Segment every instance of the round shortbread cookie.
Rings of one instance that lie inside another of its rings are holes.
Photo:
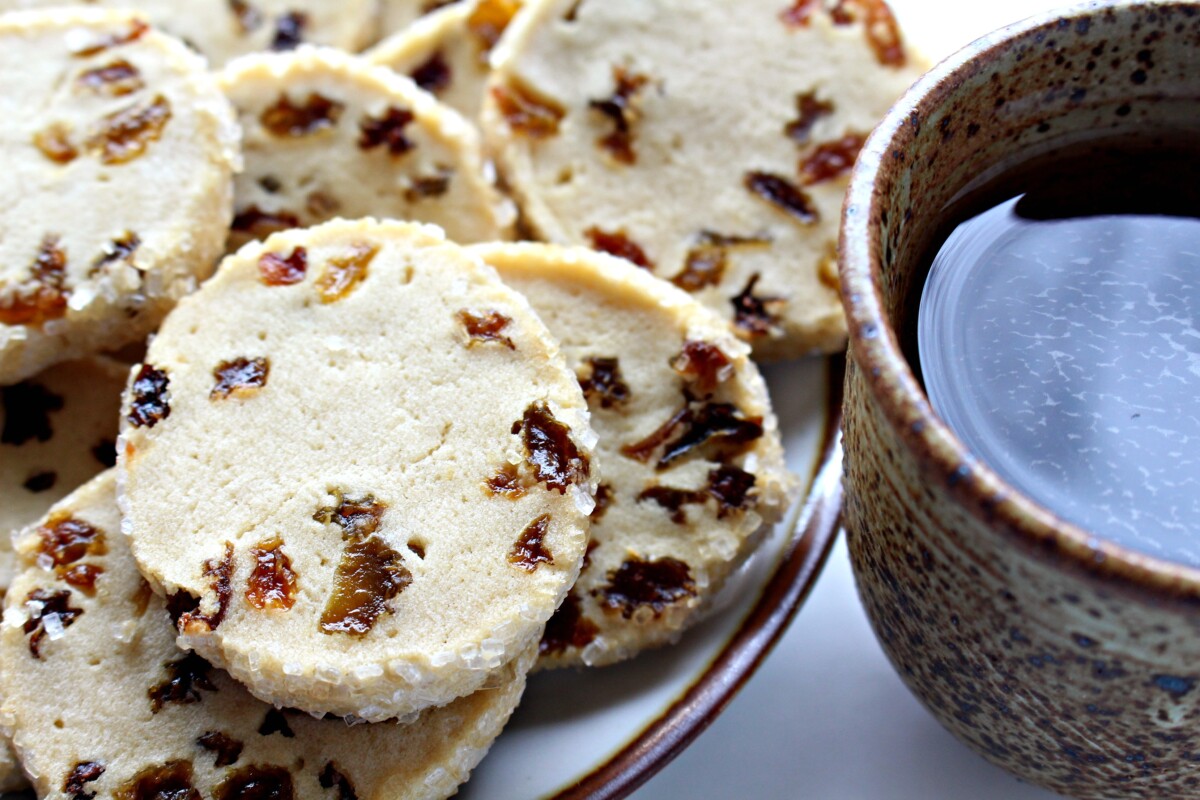
[[[237,176],[231,249],[279,230],[316,224],[332,218],[383,217],[439,224],[454,241],[475,242],[508,237],[515,214],[511,205],[484,176],[478,135],[470,124],[408,80],[360,58],[332,50],[303,47],[294,53],[249,56],[228,66],[219,81],[238,111],[244,135],[245,170]]]
[[[142,579],[119,531],[120,516],[115,499],[115,476],[109,471],[62,502],[18,543],[27,568],[17,579],[0,634],[0,685],[4,698],[3,719],[41,798],[266,798],[388,800],[395,798],[444,798],[450,796],[480,760],[520,699],[533,649],[502,669],[488,688],[442,708],[425,711],[412,722],[347,726],[342,719],[318,719],[256,700],[230,678],[195,655],[179,651],[166,605]]]
[[[363,55],[372,62],[406,76],[475,123],[478,119],[486,92],[485,85],[490,74],[488,60],[491,51],[521,5],[517,0],[467,0],[438,9],[380,43]]]
[[[381,0],[381,14],[380,29],[385,36],[402,30],[419,19],[423,15],[429,14],[443,7],[455,4],[460,0]]]
[[[375,36],[379,8],[376,0],[221,0],[87,0],[87,6],[136,11],[162,30],[183,40],[206,57],[213,66],[219,67],[237,56],[259,51],[293,49],[302,43],[326,45],[347,50],[359,50]],[[78,0],[0,0],[0,10],[78,5]]]
[[[176,40],[148,28],[144,22],[125,13],[86,9],[57,10],[50,12],[19,12],[0,17],[0,151],[5,159],[4,194],[11,199],[0,206],[0,383],[15,383],[58,361],[144,339],[179,297],[208,275],[221,254],[231,214],[231,175],[239,156],[233,113],[198,57]]]
[[[528,244],[493,244],[470,248],[497,269],[505,283],[524,294],[559,343],[587,398],[597,436],[596,462],[603,475],[592,517],[591,540],[581,577],[549,624],[541,644],[543,666],[602,665],[630,657],[642,649],[670,642],[699,617],[731,572],[752,552],[763,532],[785,512],[793,480],[785,468],[778,427],[763,380],[748,356],[749,350],[718,317],[687,294],[622,260],[581,248]]]
[[[42,517],[50,506],[115,461],[121,396],[129,373],[129,367],[101,356],[61,363],[21,383],[0,387],[0,597],[10,582],[14,568],[10,534]]]
[[[586,544],[594,478],[589,476],[593,435],[584,398],[555,344],[523,298],[503,285],[493,270],[430,227],[365,220],[281,233],[226,259],[216,275],[168,317],[126,394],[118,451],[126,529],[143,574],[181,610],[194,598],[180,620],[180,644],[225,667],[257,696],[281,705],[372,720],[391,718],[469,694],[537,637],[577,576]],[[484,482],[509,472],[529,488],[517,502],[487,494]]]
[[[737,24],[731,25],[729,4],[691,0],[535,0],[514,21],[491,57],[495,71],[482,122],[498,164],[534,232],[548,241],[592,246],[630,259],[687,290],[728,320],[761,358],[783,358],[843,348],[846,329],[837,294],[835,246],[844,189],[857,149],[888,107],[921,72],[921,66],[904,47],[894,20],[882,0],[796,0],[793,7],[779,0],[747,0],[736,5]]]

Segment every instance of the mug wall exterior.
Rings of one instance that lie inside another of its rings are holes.
[[[1129,130],[1149,139],[1182,129],[1200,137],[1200,5],[1194,3],[1116,2],[1092,4],[1000,30],[935,68],[910,91],[872,136],[859,158],[847,197],[841,247],[842,291],[852,332],[844,408],[845,522],[859,591],[878,638],[904,681],[946,727],[990,760],[1037,784],[1081,798],[1200,798],[1200,571],[1133,553],[1061,521],[1020,495],[972,457],[933,413],[901,349],[897,332],[909,323],[923,270],[919,260],[938,234],[939,212],[960,192],[984,182],[1005,164]]]

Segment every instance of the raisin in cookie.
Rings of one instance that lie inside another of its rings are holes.
[[[402,30],[424,15],[432,13],[442,7],[454,4],[460,0],[381,0],[381,15],[380,28],[385,35],[394,33]]]
[[[378,8],[376,0],[222,0],[88,0],[87,5],[136,11],[158,28],[183,40],[218,67],[237,56],[257,51],[293,49],[302,43],[321,44],[354,51],[366,45],[375,34]],[[67,0],[0,0],[0,10],[71,5]]]
[[[277,704],[377,721],[470,694],[536,637],[575,579],[585,550],[593,487],[587,407],[573,374],[524,298],[501,284],[494,271],[428,226],[366,220],[285,232],[227,258],[216,275],[168,317],[127,390],[118,453],[126,528],[142,571],[180,610],[180,644],[225,667],[257,696]],[[479,486],[499,471],[512,472],[528,488],[517,501],[484,497]]]
[[[410,77],[421,87],[472,121],[478,120],[490,71],[488,60],[491,51],[521,5],[517,0],[466,0],[434,11],[407,28],[383,41],[364,54],[370,61]]]
[[[591,540],[581,576],[549,625],[541,643],[543,665],[607,664],[672,640],[698,616],[729,575],[785,510],[792,481],[784,466],[778,428],[762,378],[748,356],[748,347],[732,335],[723,321],[692,298],[625,261],[584,249],[532,244],[493,244],[470,248],[498,270],[504,282],[523,293],[559,343],[586,396],[597,436],[596,461],[603,475],[592,516]],[[491,477],[485,490],[498,498],[518,498],[526,484],[509,470]]]
[[[0,20],[0,152],[5,162],[6,202],[0,205],[0,385],[19,381],[58,361],[144,339],[179,297],[208,275],[221,252],[231,216],[231,179],[237,156],[237,131],[230,106],[205,70],[203,61],[176,40],[148,28],[144,21],[124,13],[87,9],[15,13]]]
[[[327,49],[303,48],[294,53],[251,56],[229,65],[219,80],[238,111],[244,134],[245,171],[236,177],[233,247],[282,229],[315,224],[336,217],[354,218],[369,215],[439,224],[453,241],[474,242],[506,237],[514,215],[509,204],[484,177],[477,134],[464,119],[403,78],[354,56]]]
[[[501,669],[487,689],[420,715],[413,721],[348,726],[340,719],[319,719],[257,701],[226,675],[195,654],[178,651],[167,605],[141,578],[120,531],[113,473],[102,474],[61,503],[17,544],[27,568],[17,579],[0,634],[0,687],[4,695],[3,716],[40,797],[68,800],[98,796],[124,798],[355,798],[369,800],[450,797],[488,748],[520,698],[532,651]]]
[[[130,368],[106,358],[95,357],[59,364],[21,383],[0,387],[0,597],[12,578],[11,532],[37,521],[50,506],[97,473],[115,463],[115,446],[121,397]]]
[[[664,0],[536,0],[517,17],[492,55],[495,77],[485,105],[483,123],[501,169],[534,231],[548,241],[590,245],[628,258],[690,292],[730,322],[759,358],[779,358],[842,348],[846,329],[836,291],[835,243],[845,185],[859,146],[888,107],[921,72],[921,66],[905,48],[894,20],[882,0],[796,0],[748,0],[737,5],[737,24],[730,24],[729,4]]]

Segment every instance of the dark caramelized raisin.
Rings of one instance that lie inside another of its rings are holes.
[[[265,129],[275,136],[284,137],[301,137],[317,133],[335,126],[344,110],[344,105],[316,92],[310,92],[303,105],[295,105],[286,93],[281,93],[276,102],[261,113],[260,120]]]
[[[452,81],[452,71],[440,49],[434,52],[428,59],[410,72],[410,76],[415,83],[423,89],[438,96],[449,87]]]
[[[96,797],[96,791],[87,789],[84,785],[98,779],[106,770],[105,766],[97,762],[77,762],[64,781],[63,792],[70,796],[71,800],[91,800]]]
[[[263,20],[261,13],[253,6],[244,0],[229,0],[230,9],[234,16],[242,33],[250,33],[261,27]]]
[[[58,573],[64,582],[80,590],[87,596],[94,596],[96,581],[104,571],[102,567],[90,564],[76,564],[69,567],[59,568]]]
[[[144,84],[139,70],[126,59],[117,59],[106,65],[87,70],[80,74],[76,82],[95,93],[111,96],[124,96],[142,88]]]
[[[211,588],[215,598],[212,612],[202,613],[198,607],[179,616],[177,625],[179,630],[186,633],[215,630],[224,619],[232,593],[232,582],[234,547],[231,542],[226,542],[223,556],[220,560],[212,559],[206,561],[203,570],[205,576],[212,579]]]
[[[212,667],[208,662],[193,652],[189,653],[181,658],[164,664],[167,675],[165,680],[147,690],[152,712],[157,714],[168,702],[184,705],[200,702],[202,698],[200,690],[217,691],[208,675]]]
[[[168,613],[174,624],[178,627],[180,621],[185,615],[194,614],[199,610],[200,599],[185,591],[180,591],[166,596],[166,604]]]
[[[201,793],[193,787],[193,769],[191,763],[183,760],[175,760],[159,765],[154,765],[144,768],[114,791],[114,800],[201,800]]]
[[[496,473],[485,480],[484,484],[486,488],[493,496],[501,495],[513,500],[523,497],[527,492],[527,488],[522,483],[517,465],[505,463],[498,469]]]
[[[57,473],[53,471],[41,471],[33,474],[27,477],[23,484],[23,488],[32,493],[39,493],[47,491],[53,487],[57,481]]]
[[[238,761],[244,746],[242,742],[235,739],[220,731],[209,731],[197,738],[196,743],[205,750],[216,753],[214,767],[230,766]]]
[[[294,738],[295,734],[291,728],[283,711],[275,708],[270,708],[266,713],[262,722],[257,730],[260,735],[266,736],[275,734],[279,734],[284,738]]]
[[[766,245],[770,243],[770,238],[766,236],[728,236],[708,230],[701,230],[696,243],[687,253],[682,271],[671,279],[675,285],[688,291],[695,292],[705,287],[718,285],[722,279],[727,265],[728,249],[735,246],[752,245]]]
[[[293,800],[294,792],[292,777],[287,769],[279,766],[255,764],[234,771],[217,786],[213,794],[214,800]]]
[[[808,195],[785,178],[765,172],[748,172],[744,178],[744,186],[752,193],[802,222],[809,224],[817,222],[819,218],[818,212]]]
[[[544,513],[532,521],[524,530],[509,553],[508,558],[509,563],[527,572],[534,572],[540,563],[554,563],[553,555],[545,548],[544,540],[551,516]]]
[[[676,436],[680,427],[690,424],[693,412],[689,405],[685,405],[657,429],[639,441],[621,446],[620,451],[624,456],[640,461],[646,462],[650,460],[658,449],[666,444],[672,437]]]
[[[308,15],[301,12],[290,12],[279,17],[276,22],[274,35],[270,44],[270,49],[274,51],[284,51],[294,49],[302,43],[304,30],[308,23]]]
[[[78,150],[72,143],[70,139],[70,129],[65,123],[54,122],[34,134],[33,141],[36,148],[47,158],[59,164],[69,163],[78,156]]]
[[[169,383],[169,378],[166,372],[155,368],[149,364],[143,364],[133,381],[130,391],[131,395],[130,408],[127,418],[130,423],[136,427],[153,427],[159,422],[169,417],[171,408],[165,396]]]
[[[663,486],[652,486],[642,491],[637,497],[638,501],[652,501],[669,511],[672,522],[679,524],[687,524],[686,510],[682,507],[687,504],[703,504],[707,498],[707,493],[702,490],[688,490]]]
[[[350,780],[335,765],[331,760],[325,764],[318,776],[318,780],[321,787],[327,789],[337,787],[338,800],[357,800],[357,795]]]
[[[686,393],[687,403],[655,431],[643,440],[621,447],[622,455],[641,461],[649,461],[661,446],[662,453],[655,468],[661,470],[693,450],[710,445],[718,451],[739,452],[763,433],[760,417],[745,417],[735,406],[725,403],[698,402]]]
[[[379,117],[364,116],[359,124],[360,134],[357,144],[360,149],[368,150],[383,145],[392,156],[402,155],[415,148],[416,144],[405,135],[404,128],[414,121],[415,115],[409,110],[390,105]]]
[[[760,277],[759,273],[755,273],[750,277],[742,292],[730,299],[734,309],[734,327],[751,337],[767,335],[776,330],[778,322],[777,313],[786,301],[777,297],[762,297],[754,295],[753,290]]]
[[[674,371],[689,383],[694,392],[702,396],[711,395],[720,384],[731,376],[733,372],[732,362],[718,346],[709,342],[689,340],[684,343],[682,351],[669,362]]]
[[[538,402],[526,407],[521,424],[521,432],[528,460],[534,469],[537,480],[546,484],[548,488],[564,493],[569,485],[583,483],[591,470],[588,456],[580,452],[570,437],[570,429],[555,419],[545,403]]]
[[[303,247],[295,247],[288,256],[268,252],[261,255],[258,260],[259,276],[261,282],[270,286],[278,286],[294,284],[304,280],[307,268],[307,250]]]
[[[270,367],[268,359],[260,357],[255,359],[238,358],[231,361],[223,361],[213,371],[214,385],[210,392],[210,399],[225,399],[231,396],[244,397],[254,394],[266,384],[269,374]]]
[[[95,153],[104,165],[117,165],[127,163],[142,155],[151,143],[160,139],[164,130],[172,115],[171,106],[165,96],[158,94],[148,103],[135,104],[106,115],[100,122],[100,127],[86,142],[88,149]]]
[[[835,141],[820,144],[800,162],[799,171],[802,185],[808,186],[836,179],[849,173],[853,167],[858,153],[866,140],[862,134],[850,133]]]
[[[453,168],[438,165],[435,173],[427,175],[412,175],[407,178],[407,185],[404,190],[404,197],[407,202],[414,203],[427,198],[442,196],[449,190],[454,173]]]
[[[476,40],[479,61],[482,66],[487,67],[489,54],[520,7],[520,3],[515,0],[480,0],[475,5],[467,19],[467,28]]]
[[[175,760],[159,765],[147,766],[114,791],[114,800],[201,800],[201,794],[193,785],[193,769],[191,763],[183,760]]]
[[[0,323],[8,325],[40,325],[47,321],[63,317],[67,312],[67,302],[69,293],[66,288],[66,273],[67,257],[65,252],[60,246],[60,237],[48,233],[40,242],[38,251],[30,268],[30,277],[0,293]]]
[[[597,487],[594,499],[595,505],[590,515],[590,521],[594,524],[600,521],[603,517],[608,508],[612,503],[614,494],[611,486],[607,483],[600,483]],[[589,554],[592,544],[593,543],[589,543]]]
[[[253,564],[246,591],[247,601],[257,609],[289,609],[295,604],[296,584],[296,574],[292,567],[290,558],[282,549],[283,542],[279,537],[275,537],[252,548],[250,552]]]
[[[813,127],[818,120],[829,115],[835,110],[831,102],[817,100],[815,92],[811,91],[796,96],[797,118],[786,124],[784,131],[787,136],[799,145],[808,141]]]
[[[601,598],[602,607],[609,611],[620,612],[624,618],[630,619],[638,608],[649,607],[657,617],[669,605],[696,595],[695,585],[688,567],[684,562],[668,557],[650,561],[635,559],[625,560],[618,569],[609,573],[607,585],[595,591]]]
[[[582,649],[592,642],[599,630],[596,624],[582,615],[579,598],[571,591],[567,596],[547,624],[539,645],[539,654],[562,653],[569,648]]]
[[[465,309],[457,311],[457,318],[466,330],[468,337],[467,347],[473,347],[478,344],[492,342],[502,345],[511,350],[517,349],[511,338],[500,333],[512,322],[510,318],[494,310],[486,311],[479,315],[473,314]]]
[[[361,498],[347,498],[338,490],[333,490],[337,505],[320,507],[314,515],[313,519],[324,524],[337,524],[342,530],[344,539],[360,539],[369,536],[378,530],[383,513],[388,508],[387,504],[375,500],[373,495],[368,494]]]
[[[404,567],[401,554],[390,548],[377,535],[352,541],[347,545],[335,574],[334,588],[320,619],[320,629],[327,634],[340,633],[361,636],[369,632],[380,615],[388,609],[388,602],[400,594],[412,581],[411,573]]]
[[[352,292],[367,276],[368,266],[380,249],[378,244],[354,243],[345,255],[331,257],[324,271],[317,279],[316,286],[321,302],[327,304],[341,300]]]
[[[285,211],[266,212],[260,209],[254,204],[235,215],[231,226],[232,230],[245,233],[257,240],[262,240],[275,233],[301,226],[301,221],[295,214]],[[270,257],[279,258],[273,254],[265,254],[262,258]],[[299,278],[303,279],[303,270]],[[303,251],[303,247],[295,250]]]
[[[21,445],[32,439],[42,442],[49,441],[53,435],[49,413],[62,410],[64,402],[62,397],[51,392],[40,384],[28,381],[0,388],[0,401],[4,414],[4,423],[0,433],[0,444]]]
[[[84,613],[82,609],[70,607],[71,592],[66,590],[53,591],[46,589],[35,589],[27,595],[25,604],[28,617],[23,626],[23,632],[30,636],[29,649],[34,658],[41,659],[41,645],[43,638],[47,636],[47,620],[54,619],[59,625],[50,624],[51,630],[57,627],[64,629],[72,625],[75,620]]]
[[[708,493],[716,499],[718,504],[718,517],[723,518],[733,511],[745,507],[749,493],[757,481],[754,475],[732,465],[724,465],[708,472]]]
[[[127,230],[119,237],[106,244],[100,255],[94,260],[89,274],[95,274],[109,264],[119,262],[132,263],[133,255],[141,245],[141,241],[137,234]]]
[[[590,357],[584,360],[582,371],[577,374],[578,381],[590,405],[597,403],[603,408],[612,408],[622,406],[630,398],[630,390],[622,378],[617,357]]]
[[[622,258],[644,269],[653,270],[653,264],[640,246],[630,239],[624,231],[609,232],[593,226],[584,231],[594,249]]]
[[[619,162],[630,165],[636,163],[636,154],[633,148],[633,127],[640,116],[637,100],[637,96],[649,80],[646,76],[629,72],[622,67],[618,66],[613,68],[613,75],[615,87],[612,95],[606,99],[589,101],[589,108],[605,116],[613,125],[613,130],[608,134],[597,139],[596,144],[607,151]]]
[[[134,19],[127,30],[108,34],[89,44],[72,50],[72,55],[76,57],[88,57],[98,54],[104,50],[128,44],[138,40],[149,30],[149,26],[140,19]]]
[[[36,530],[39,537],[39,553],[44,556],[56,567],[71,564],[89,555],[102,555],[107,552],[104,533],[86,522],[77,519],[64,512],[57,512]]]
[[[491,89],[492,96],[500,113],[504,118],[507,124],[514,132],[534,138],[547,138],[557,134],[561,120],[565,114],[565,110],[557,103],[546,98],[537,96],[530,87],[510,79],[508,86],[496,86]]]

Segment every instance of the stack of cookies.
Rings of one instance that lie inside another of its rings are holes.
[[[351,3],[104,0],[76,9],[20,10],[0,15],[0,152],[12,185],[0,214],[0,576],[6,594],[0,638],[0,722],[13,747],[0,749],[0,789],[30,784],[41,798],[443,798],[457,791],[517,706],[530,669],[611,664],[679,638],[784,513],[795,494],[766,387],[753,360],[835,351],[844,339],[830,263],[839,197],[862,136],[918,71],[882,0],[744,4],[745,27],[722,27],[720,10],[698,1],[570,0]]]

